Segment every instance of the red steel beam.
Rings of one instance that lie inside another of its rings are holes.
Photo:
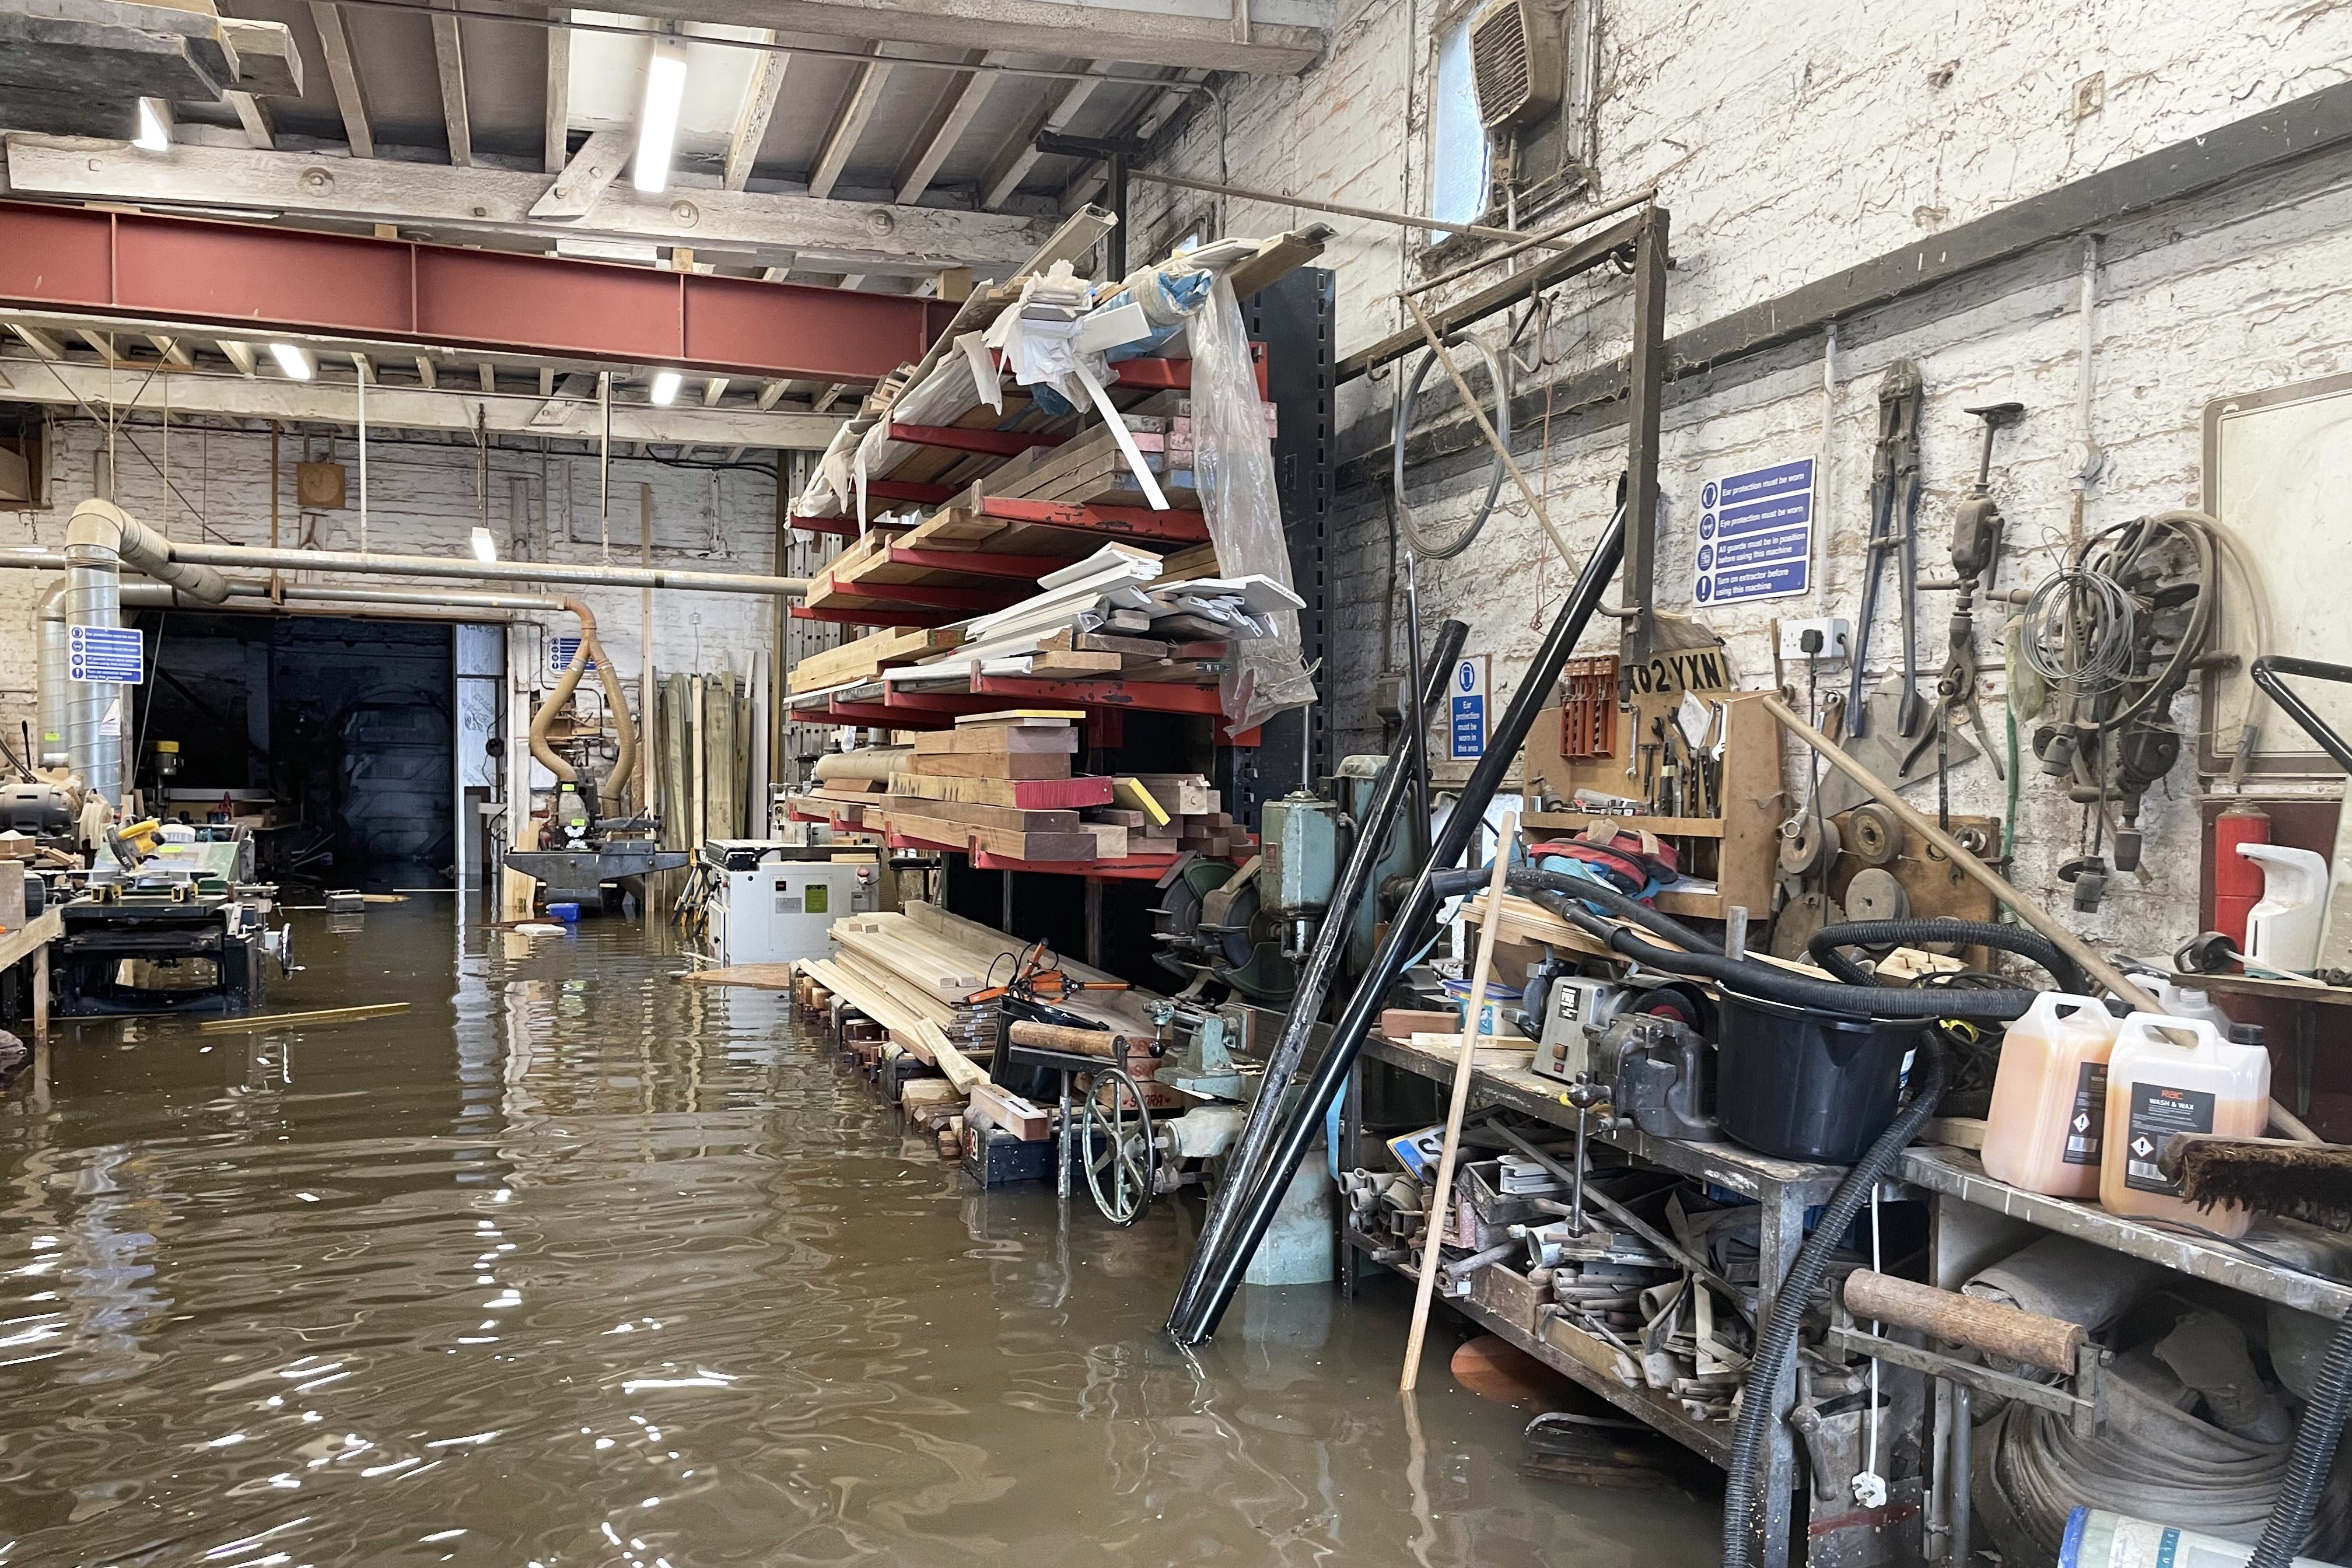
[[[1084,557],[1015,554],[997,552],[929,550],[892,544],[886,547],[887,561],[891,563],[982,576],[1003,577],[1034,582],[1039,577],[1070,564]]]
[[[276,331],[535,356],[653,364],[762,378],[874,382],[922,355],[957,310],[946,301],[215,220],[0,201],[0,306],[167,321],[220,323],[259,334]]]
[[[1209,537],[1203,512],[1181,510],[1156,510],[1145,508],[1083,504],[992,496],[981,499],[979,515],[1012,521],[1022,521],[1092,533],[1186,543],[1204,542]]]
[[[1066,435],[1034,432],[891,423],[887,438],[905,443],[973,453],[1007,457],[1016,456],[1034,447],[1060,446],[1069,438]]]

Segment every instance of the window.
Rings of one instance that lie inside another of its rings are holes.
[[[1469,31],[1475,5],[1465,5],[1441,26],[1436,51],[1432,142],[1432,176],[1429,216],[1449,223],[1472,224],[1485,215],[1489,200],[1492,149],[1480,120],[1473,77]],[[1451,237],[1444,230],[1430,230],[1427,243],[1437,246]]]

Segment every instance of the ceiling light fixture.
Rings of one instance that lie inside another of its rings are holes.
[[[632,175],[635,190],[657,195],[667,188],[688,70],[688,58],[683,44],[667,42],[655,45],[649,60]]]
[[[496,542],[491,531],[485,526],[478,525],[471,530],[470,542],[473,554],[478,561],[486,563],[495,563],[499,559]]]
[[[656,374],[651,384],[650,401],[657,406],[668,406],[675,401],[682,384],[682,374],[673,370],[663,370]]]
[[[157,100],[142,97],[137,100],[137,133],[133,140],[132,146],[147,152],[165,152],[170,148],[170,132],[163,114],[159,109]]]
[[[273,358],[284,374],[294,381],[309,381],[313,374],[313,366],[309,357],[299,346],[287,342],[273,342],[268,346]]]

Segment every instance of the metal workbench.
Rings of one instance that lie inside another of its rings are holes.
[[[1846,1168],[1776,1159],[1729,1143],[1702,1144],[1650,1139],[1636,1131],[1595,1131],[1591,1140],[1630,1159],[1719,1186],[1756,1201],[1761,1209],[1759,1320],[1771,1312],[1775,1283],[1786,1274],[1804,1237],[1806,1211],[1825,1202],[1846,1174]],[[1515,1300],[1507,1281],[1448,1304],[1634,1417],[1722,1467],[1729,1456],[1731,1423],[1693,1421],[1674,1401],[1612,1373],[1616,1350],[1554,1316],[1536,1319],[1532,1289]],[[1787,1568],[1798,1479],[1793,1435],[1785,1419],[1774,1419],[1759,1458],[1757,1484],[1762,1502],[1760,1560],[1770,1568]],[[1433,1049],[1375,1037],[1369,1037],[1347,1087],[1341,1122],[1343,1166],[1361,1166],[1360,1079],[1368,1060],[1450,1086],[1457,1060],[1454,1049]],[[1512,1110],[1572,1131],[1578,1120],[1561,1084],[1519,1065],[1475,1066],[1470,1106]],[[1776,1417],[1785,1417],[1795,1399],[1796,1358],[1791,1356],[1773,1397]],[[1349,1233],[1350,1252],[1373,1250],[1370,1242]],[[1343,1279],[1352,1287],[1355,1259],[1343,1259]],[[1479,1276],[1519,1279],[1509,1271],[1491,1268]]]

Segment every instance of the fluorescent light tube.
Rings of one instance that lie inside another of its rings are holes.
[[[170,148],[170,132],[163,114],[159,111],[156,100],[142,97],[137,100],[137,133],[131,144],[142,150],[151,152],[165,152]]]
[[[635,153],[633,163],[633,182],[636,191],[658,195],[667,187],[688,65],[684,46],[675,43],[656,44],[649,59]]]
[[[476,525],[471,531],[470,541],[472,552],[477,560],[485,563],[495,563],[499,557],[495,540],[489,530],[486,526]]]
[[[285,342],[272,342],[269,346],[271,354],[284,374],[292,380],[306,381],[311,378],[313,372],[311,362],[302,349],[296,345]]]
[[[655,374],[650,389],[650,400],[655,405],[668,406],[675,401],[682,384],[682,374],[673,370],[664,370]]]

